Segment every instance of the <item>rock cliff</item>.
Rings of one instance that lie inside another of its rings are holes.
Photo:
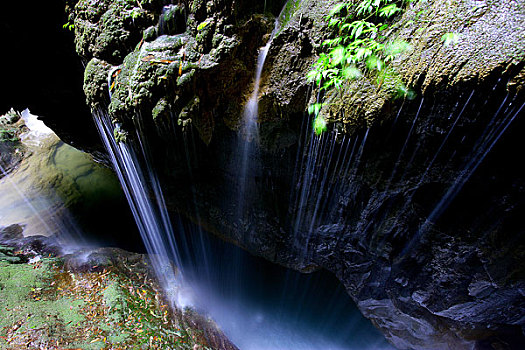
[[[267,13],[243,0],[181,1],[175,4],[153,0],[69,0],[69,21],[74,23],[77,52],[87,61],[84,88],[89,106],[96,113],[109,113],[132,142],[138,125],[150,142],[171,209],[185,214],[218,235],[272,261],[304,271],[323,268],[335,273],[363,312],[400,349],[516,349],[525,341],[523,333],[525,311],[523,257],[525,228],[521,219],[525,197],[524,175],[515,154],[522,147],[525,2],[455,0],[415,1],[397,18],[388,35],[408,41],[414,49],[393,61],[393,66],[418,96],[412,100],[392,100],[387,90],[368,78],[346,83],[343,89],[324,95],[327,106],[320,112],[328,119],[331,131],[315,138],[304,113],[308,102],[317,97],[304,78],[320,51],[321,42],[331,34],[324,18],[335,1],[268,1]],[[238,136],[244,104],[251,94],[258,49],[270,38],[276,16],[279,23],[263,71],[259,102],[259,144],[248,156],[247,175],[240,176],[238,162],[244,139]],[[443,46],[442,35],[453,32],[460,38],[455,46]]]

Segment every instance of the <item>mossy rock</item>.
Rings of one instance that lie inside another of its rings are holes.
[[[196,347],[201,349],[216,348],[212,340],[207,340],[204,333],[214,335],[224,344],[230,343],[209,321],[202,322],[197,314],[185,314],[179,310],[174,313],[166,303],[155,282],[140,266],[149,266],[145,256],[110,248],[103,248],[92,251],[78,251],[74,254],[60,257],[33,259],[31,264],[7,262],[3,255],[11,257],[16,248],[0,245],[0,300],[3,312],[0,321],[0,347],[10,349],[25,347],[38,348],[71,348],[94,349],[119,348],[172,348],[192,350]],[[34,257],[34,250],[21,250],[25,258]],[[226,349],[236,349],[232,344]]]

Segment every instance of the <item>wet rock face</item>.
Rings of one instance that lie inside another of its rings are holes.
[[[263,35],[271,31],[271,21],[261,15],[251,16],[253,10],[248,2],[215,2],[193,1],[168,4],[157,1],[80,1],[69,8],[70,18],[74,19],[76,33],[75,40],[79,55],[89,61],[84,78],[84,88],[91,110],[99,110],[101,106],[109,104],[109,112],[114,119],[124,124],[124,128],[131,128],[132,116],[139,112],[156,124],[159,133],[169,135],[177,128],[187,129],[191,126],[197,130],[202,141],[210,143],[218,114],[232,128],[238,128],[245,93],[244,88],[250,84],[255,63],[257,48],[263,45]]]
[[[325,268],[337,275],[364,313],[398,348],[423,349],[512,349],[523,343],[524,289],[523,253],[525,228],[520,218],[525,200],[525,177],[515,158],[523,132],[523,38],[510,34],[523,23],[522,2],[462,1],[416,2],[398,21],[392,32],[411,42],[414,50],[393,63],[420,96],[413,100],[395,101],[371,79],[350,82],[340,95],[327,95],[328,108],[323,111],[335,131],[314,138],[309,121],[302,113],[311,97],[305,77],[325,36],[329,35],[323,19],[333,2],[292,2],[271,45],[263,72],[259,108],[259,146],[244,154],[245,140],[237,135],[245,101],[250,95],[258,48],[265,43],[273,27],[272,20],[255,14],[245,1],[189,1],[165,8],[161,2],[98,1],[80,1],[71,11],[78,27],[77,49],[89,61],[83,86],[92,110],[108,109],[111,116],[131,132],[137,119],[148,139],[170,208],[195,220],[214,233],[272,261],[303,271]],[[120,17],[139,12],[144,22],[112,19],[128,33],[115,38],[101,19],[117,9]],[[446,32],[457,32],[463,40],[455,47],[444,47],[441,38]],[[240,172],[243,157],[248,159],[245,174]],[[81,35],[91,29],[95,35]]]

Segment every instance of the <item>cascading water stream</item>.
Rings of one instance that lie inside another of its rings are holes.
[[[347,177],[351,178],[348,187],[356,176],[369,132],[368,128],[364,134],[357,150],[358,138],[356,137],[353,143],[345,135],[339,143],[338,136],[335,132],[325,132],[320,135],[315,134],[310,122],[306,122],[305,138],[308,140],[303,147],[299,147],[297,157],[299,164],[295,169],[293,199],[291,203],[293,210],[293,228],[295,245],[303,262],[307,262],[309,254],[308,247],[310,239],[324,218],[331,214],[331,210],[328,206],[333,192],[338,184],[338,180]]]
[[[244,200],[246,193],[246,188],[249,175],[248,173],[248,169],[250,162],[250,158],[255,150],[255,143],[258,142],[258,128],[257,124],[258,110],[258,98],[261,76],[265,60],[271,43],[271,38],[266,45],[260,49],[258,56],[256,72],[254,84],[254,89],[244,109],[241,130],[243,138],[241,145],[242,152],[240,162],[240,172],[239,176],[240,186],[238,197],[239,197],[239,216],[242,217],[244,206]]]
[[[141,168],[139,160],[131,145],[121,142],[116,142],[113,136],[114,127],[106,113],[97,111],[94,115],[95,122],[107,150],[124,191],[136,222],[143,241],[152,263],[156,275],[170,302],[174,305],[184,306],[187,302],[180,293],[179,289],[182,278],[181,264],[179,258],[179,254],[173,236],[173,232],[156,177],[150,167],[147,157],[144,161],[148,170],[146,175]],[[150,190],[155,194],[156,202],[153,201],[149,195]],[[176,273],[170,261],[174,261],[179,269]],[[146,184],[151,184],[151,190]]]
[[[518,107],[512,107],[513,101],[508,104],[506,109],[502,112],[508,98],[508,95],[503,101],[491,120],[478,140],[472,151],[468,161],[459,175],[438,202],[425,221],[406,245],[401,255],[402,257],[406,255],[417,241],[429,230],[430,226],[434,223],[450,204],[470,178],[501,137],[524,108],[525,103]]]
[[[280,20],[286,8],[287,2],[281,12],[275,21],[274,28],[271,33],[268,41],[263,47],[259,49],[255,74],[253,89],[249,99],[244,108],[241,129],[241,136],[238,147],[240,150],[240,164],[238,164],[238,171],[239,187],[237,199],[238,204],[237,217],[241,220],[243,219],[246,194],[249,180],[255,177],[256,170],[250,170],[252,163],[251,158],[255,158],[256,146],[259,140],[258,120],[258,103],[261,78],[266,58],[274,37],[280,28]]]

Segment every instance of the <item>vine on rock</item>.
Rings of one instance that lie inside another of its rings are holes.
[[[399,40],[392,40],[388,41],[386,37],[390,24],[394,17],[402,13],[406,5],[416,0],[364,0],[358,1],[346,0],[334,6],[327,17],[329,27],[337,30],[336,37],[325,40],[322,44],[322,48],[327,51],[321,54],[311,71],[307,75],[308,82],[315,82],[316,86],[321,90],[341,89],[344,82],[365,77],[375,78],[378,88],[384,87],[388,88],[394,98],[401,97],[412,97],[413,93],[409,90],[390,64],[396,56],[411,49],[411,47],[407,42]],[[319,113],[324,104],[318,101],[308,108],[309,113],[314,115],[314,132],[319,135],[326,130],[326,122]]]

